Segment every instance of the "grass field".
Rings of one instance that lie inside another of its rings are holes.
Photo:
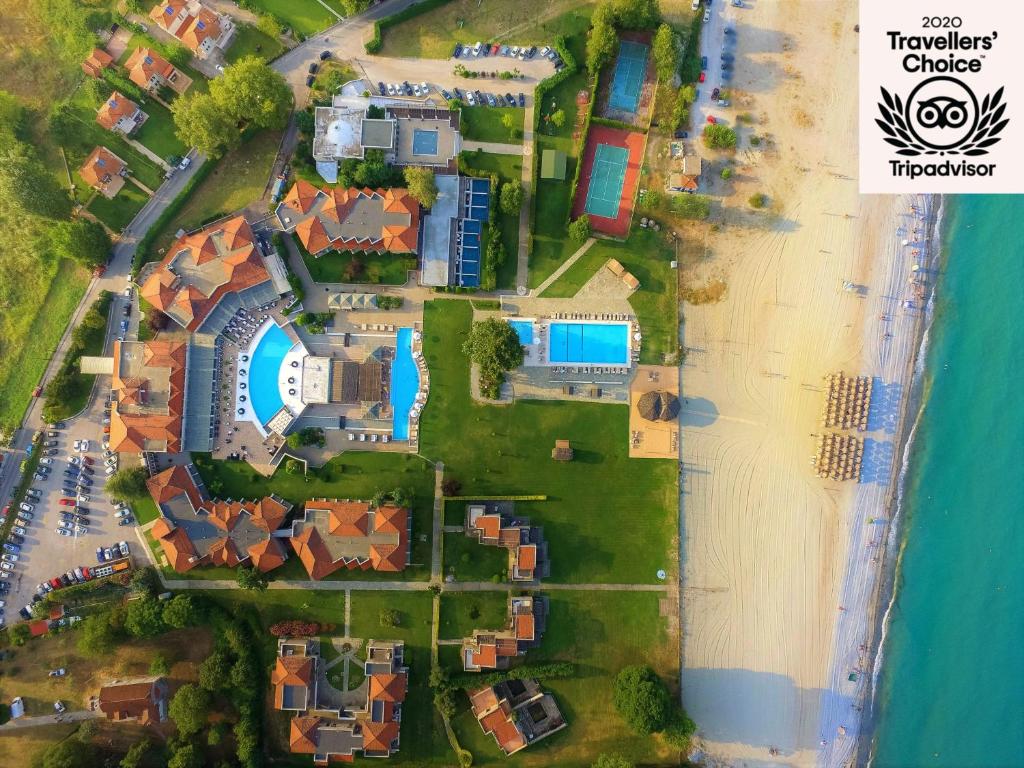
[[[169,110],[151,98],[142,109],[150,116],[132,137],[165,161],[172,156],[183,156],[189,149],[176,137],[173,118]]]
[[[494,41],[521,45],[525,43],[549,44],[562,28],[555,21],[556,16],[581,4],[578,0],[519,0],[515,2],[504,2],[472,0],[455,0],[384,31],[381,55],[391,57],[445,58],[450,56],[456,42]]]
[[[442,595],[440,607],[439,639],[460,639],[471,635],[474,629],[501,630],[508,622],[508,592],[488,591],[486,592],[448,593]]]
[[[459,581],[491,581],[495,575],[504,582],[508,567],[508,551],[503,547],[485,546],[463,533],[445,533],[443,545],[443,568],[446,575],[451,574]]]
[[[677,274],[670,266],[675,254],[661,235],[650,230],[636,227],[626,242],[599,240],[551,285],[545,290],[543,297],[572,297],[608,259],[615,258],[640,281],[640,287],[630,298],[630,302],[640,322],[643,333],[641,362],[645,364],[662,364],[666,354],[674,354],[678,351],[677,306]]]
[[[113,199],[109,199],[101,194],[96,194],[86,209],[115,232],[120,232],[135,216],[143,207],[149,198],[143,191],[127,180],[123,187]]]
[[[469,396],[469,364],[459,348],[471,325],[471,308],[465,301],[429,301],[425,308],[425,355],[432,375],[432,391],[422,420],[421,453],[432,460],[443,459],[447,477],[461,481],[463,495],[514,494],[547,494],[548,502],[517,503],[517,512],[544,526],[552,558],[552,581],[655,583],[657,569],[675,570],[673,557],[678,500],[675,462],[628,458],[628,408],[617,405],[521,400],[512,405],[492,406],[475,403]],[[567,463],[553,462],[549,454],[556,439],[571,439],[576,459]]]
[[[317,0],[251,0],[250,5],[255,10],[259,9],[276,17],[286,26],[305,37],[312,35],[337,22],[337,17],[324,8]]]
[[[152,251],[144,256],[145,260],[156,260],[160,255],[158,251],[166,248],[171,244],[175,232],[180,228],[190,230],[198,227],[201,223],[240,209],[259,199],[264,192],[281,138],[281,133],[273,131],[263,131],[217,161],[218,165],[197,187],[177,215],[171,218],[154,239]]]
[[[257,56],[267,61],[271,61],[281,55],[284,51],[284,46],[279,40],[272,38],[253,26],[238,22],[234,39],[225,54],[226,64],[232,64],[246,56]]]
[[[461,127],[463,139],[469,141],[495,142],[509,144],[521,144],[525,109],[518,108],[507,108],[471,107],[465,106],[461,111]],[[504,126],[502,121],[505,115],[512,116],[514,133]],[[515,96],[518,92],[518,86],[511,80],[507,88]]]
[[[506,254],[505,262],[497,269],[497,288],[513,288],[516,274],[519,237],[519,215],[506,215],[498,209],[498,221]],[[464,152],[462,156],[470,167],[490,173],[497,173],[501,184],[512,182],[521,184],[522,157],[518,155],[504,155],[482,152]]]
[[[314,281],[320,283],[334,283],[347,282],[392,285],[404,285],[409,279],[408,271],[416,268],[416,257],[401,254],[383,253],[357,253],[349,251],[332,251],[317,257],[310,256],[296,239],[307,268]],[[346,276],[349,266],[356,258],[364,267],[357,277],[350,278]]]
[[[546,631],[540,647],[527,653],[525,663],[531,664],[557,660],[575,662],[578,672],[572,679],[544,680],[542,688],[553,695],[569,727],[531,746],[510,759],[499,750],[491,736],[485,735],[465,705],[452,722],[462,745],[474,753],[474,766],[501,766],[511,764],[531,768],[556,765],[562,768],[586,768],[602,753],[618,753],[637,765],[652,766],[683,765],[683,757],[664,745],[659,736],[639,736],[631,732],[611,706],[613,678],[623,666],[644,662],[659,670],[673,690],[678,666],[674,646],[659,615],[658,595],[646,593],[557,592],[548,594],[550,611]]]

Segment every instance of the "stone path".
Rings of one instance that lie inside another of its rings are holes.
[[[535,291],[535,295],[539,296],[580,258],[584,254],[593,246],[596,241],[592,236],[553,273],[539,285]]]
[[[492,142],[471,141],[467,140],[462,142],[462,149],[465,151],[473,151],[480,150],[488,153],[508,155],[520,155],[524,154],[524,149],[523,145]]]
[[[527,296],[529,279],[528,271],[530,232],[530,213],[532,209],[532,168],[534,148],[534,135],[533,130],[535,105],[532,95],[525,109],[522,148],[523,159],[521,177],[523,189],[523,203],[520,211],[519,232],[519,241],[516,278],[517,294]]]
[[[346,637],[350,636],[351,606],[351,590],[346,588],[345,595],[345,620],[344,633]]]
[[[435,485],[432,530],[431,575],[431,581],[440,580],[442,567],[441,556],[441,548],[443,520],[443,492],[442,487],[444,472],[444,463],[439,461],[435,465]]]
[[[124,137],[127,143],[139,152],[157,164],[166,171],[170,169],[170,167],[167,162],[152,151],[136,140],[128,137]]]

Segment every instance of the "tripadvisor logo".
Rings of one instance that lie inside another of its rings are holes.
[[[895,148],[895,154],[907,159],[888,160],[893,176],[915,178],[922,176],[991,176],[996,164],[975,159],[988,155],[989,149],[1001,141],[1001,134],[1010,121],[1004,115],[1003,87],[981,98],[962,80],[950,74],[930,74],[936,72],[980,72],[985,51],[991,49],[997,33],[986,36],[966,36],[954,31],[942,36],[907,36],[891,31],[887,33],[892,50],[905,53],[900,64],[908,74],[928,74],[903,96],[880,86],[881,100],[877,103],[878,113],[875,123],[884,135],[884,141]],[[934,51],[948,51],[946,57],[931,57]],[[936,163],[932,158],[947,158]]]

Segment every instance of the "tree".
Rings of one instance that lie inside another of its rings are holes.
[[[642,735],[663,730],[668,723],[672,707],[671,697],[661,678],[650,667],[643,665],[635,665],[626,667],[620,671],[615,680],[612,701],[615,708],[633,730]]]
[[[66,219],[71,213],[71,201],[66,192],[28,146],[18,142],[0,150],[0,196],[12,203],[24,213],[51,219]]]
[[[503,125],[509,132],[511,138],[513,136],[516,129],[516,122],[511,113],[505,113],[501,119]]]
[[[450,718],[455,715],[457,707],[454,692],[450,689],[442,689],[435,692],[433,700],[436,708],[445,718]]]
[[[46,400],[61,404],[65,403],[71,399],[77,394],[79,382],[73,371],[69,369],[61,368],[49,381],[45,389]]]
[[[726,167],[722,169],[720,176],[724,180],[729,180],[732,176],[734,172],[731,167]]]
[[[735,148],[737,139],[735,131],[727,126],[716,124],[708,124],[704,126],[703,135],[703,139],[706,146],[713,149],[731,149]]]
[[[0,141],[4,147],[16,141],[23,130],[25,113],[23,105],[17,97],[5,91],[0,91]]]
[[[252,590],[259,592],[266,591],[268,584],[267,576],[254,567],[250,568],[241,567],[237,569],[237,581],[238,585],[241,589]]]
[[[147,497],[148,491],[146,484],[147,476],[146,468],[140,466],[132,466],[118,470],[106,481],[105,490],[108,496],[113,498],[130,499],[139,499]]]
[[[60,144],[68,143],[80,129],[80,123],[74,112],[74,110],[68,102],[56,102],[51,108],[47,118],[49,132]],[[8,142],[14,140],[13,133]]]
[[[662,83],[669,84],[675,75],[678,67],[678,49],[674,32],[670,26],[663,23],[658,27],[652,42],[652,53],[658,78]]]
[[[142,768],[147,753],[151,747],[151,743],[147,736],[132,745],[119,764],[119,768]]]
[[[167,768],[201,768],[203,761],[201,755],[196,749],[194,745],[186,743],[178,747],[171,756],[167,764]]]
[[[41,758],[36,764],[41,768],[92,768],[96,763],[96,748],[91,744],[85,744],[75,740],[65,740],[50,745],[44,751]]]
[[[166,657],[159,653],[154,655],[150,662],[148,670],[150,675],[165,675],[169,673],[170,669],[170,665]]]
[[[630,29],[649,29],[655,27],[661,18],[658,0],[611,0],[611,11],[619,27]]]
[[[282,26],[274,16],[267,14],[260,14],[258,18],[256,26],[259,31],[274,39],[280,37],[282,33]]]
[[[489,318],[483,321],[473,323],[468,337],[463,345],[463,353],[479,366],[479,382],[481,391],[486,398],[497,399],[504,379],[504,372],[521,366],[525,355],[517,333],[507,322],[493,318]]]
[[[431,168],[409,166],[404,169],[403,173],[407,187],[411,196],[418,201],[425,208],[431,208],[437,200],[438,192],[434,172]]]
[[[79,741],[86,744],[91,743],[98,733],[99,727],[99,723],[95,720],[85,720],[80,724],[75,736]]]
[[[131,578],[130,587],[131,591],[135,594],[154,596],[160,587],[160,583],[154,568],[149,566],[136,569],[133,573]]]
[[[216,692],[225,687],[231,670],[231,661],[227,653],[221,649],[215,649],[201,664],[199,670],[199,683],[201,687],[210,692]]]
[[[634,768],[634,764],[618,754],[610,754],[602,753],[592,765],[591,768]]]
[[[610,6],[606,5],[599,5],[592,18],[592,25],[588,35],[586,47],[586,67],[592,78],[606,64],[612,60],[618,50],[618,37],[613,22]]]
[[[302,473],[302,464],[296,459],[289,458],[285,463],[285,472],[292,475],[297,475]]]
[[[160,634],[166,630],[162,615],[162,603],[154,597],[147,596],[131,601],[128,606],[125,619],[125,627],[129,633],[135,637],[152,637]]]
[[[61,221],[52,230],[52,240],[55,251],[60,257],[74,260],[88,268],[92,268],[107,263],[112,247],[112,241],[105,228],[96,221],[82,218],[71,221]]]
[[[748,201],[751,207],[758,209],[763,208],[767,203],[767,196],[763,193],[758,192],[752,195]]]
[[[385,161],[382,150],[366,150],[364,161],[357,165],[353,174],[353,179],[356,185],[374,188],[383,186],[388,183],[391,173]]]
[[[382,608],[379,613],[379,622],[382,627],[393,628],[399,626],[401,623],[401,615],[398,610],[389,608]]]
[[[514,216],[519,214],[523,201],[523,190],[520,182],[508,182],[502,185],[500,192],[500,209],[507,215]]]
[[[285,127],[293,101],[292,91],[282,75],[274,70],[261,58],[254,56],[246,56],[225,68],[223,74],[210,82],[210,95],[219,108],[238,124],[244,123],[257,128],[281,129]]]
[[[169,705],[168,714],[175,724],[180,735],[187,738],[197,733],[205,726],[209,712],[210,698],[209,692],[197,685],[188,682],[180,688],[171,700]]]
[[[200,152],[214,158],[239,145],[241,139],[237,123],[231,115],[224,111],[211,93],[194,93],[177,97],[171,105],[175,126],[175,134],[185,145],[194,147]],[[213,82],[219,82],[219,78]]]
[[[579,245],[585,242],[591,233],[589,215],[584,214],[569,224],[568,229],[568,233],[571,241]]]
[[[193,598],[186,594],[178,594],[163,605],[162,619],[169,627],[177,629],[197,625],[201,620],[201,611]]]
[[[550,119],[552,123],[556,128],[560,128],[564,126],[566,118],[565,113],[563,109],[557,109],[551,114]]]

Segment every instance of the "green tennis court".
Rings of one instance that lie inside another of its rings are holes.
[[[620,47],[610,89],[609,107],[635,114],[640,98],[647,64],[648,46],[630,41],[622,41]]]
[[[595,152],[585,207],[586,213],[611,219],[617,217],[629,156],[629,149],[599,143]]]

